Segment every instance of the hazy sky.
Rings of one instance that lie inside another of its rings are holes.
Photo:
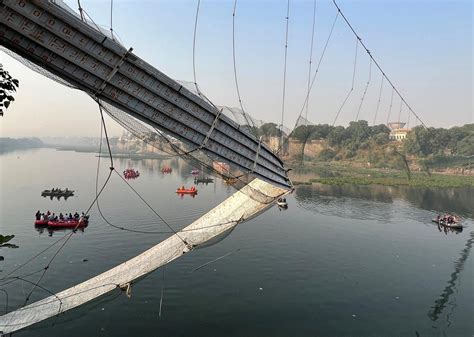
[[[433,126],[451,126],[473,122],[473,8],[472,1],[368,0],[355,1],[339,0],[340,7],[387,74],[426,124]],[[242,98],[247,111],[257,119],[279,122],[281,114],[286,0],[240,0],[237,5],[236,22],[237,69]],[[100,128],[98,109],[91,99],[83,93],[60,85],[30,70],[1,51],[0,61],[11,74],[20,80],[20,88],[15,101],[0,120],[1,135],[10,137],[31,136],[98,136]],[[197,1],[126,1],[114,0],[114,28],[126,47],[133,47],[135,53],[174,79],[193,81],[192,54],[194,19]],[[234,106],[238,104],[233,75],[232,50],[232,20],[233,0],[201,0],[196,50],[197,81],[202,89],[216,104]],[[332,123],[338,109],[351,86],[355,39],[340,16],[337,22],[310,99],[308,119],[316,123]],[[299,114],[306,94],[313,5],[313,1],[291,0],[290,7],[287,82],[287,93],[284,124],[291,127]],[[369,74],[369,59],[360,47],[354,90],[337,123],[345,125],[355,118]],[[317,0],[315,43],[312,63],[314,69],[336,13],[334,5],[329,0]],[[382,76],[373,66],[369,86],[359,118],[373,121]],[[109,26],[110,1],[81,0],[82,5],[97,23],[104,26]],[[378,123],[386,122],[391,91],[387,86],[383,86]],[[395,97],[390,120],[398,120],[400,101]],[[121,132],[121,128],[109,120],[111,133],[116,135]],[[406,108],[402,109],[401,121],[407,121]],[[74,1],[65,1],[75,9],[78,2]]]

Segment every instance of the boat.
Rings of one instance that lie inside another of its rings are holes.
[[[181,194],[189,194],[194,195],[198,193],[198,190],[195,188],[185,189],[187,188],[178,188],[176,191],[176,193]]]
[[[88,224],[88,220],[87,218],[83,218],[78,220],[74,219],[70,219],[53,221],[47,221],[48,227],[57,228],[77,228],[86,227]]]
[[[127,169],[123,172],[125,180],[126,179],[134,179],[139,177],[140,175],[140,174],[138,170],[131,169]]]
[[[162,173],[170,173],[172,172],[172,168],[170,167],[163,167],[161,170]]]
[[[34,225],[37,226],[46,226],[48,225],[48,221],[50,220],[35,220]]]
[[[213,183],[214,181],[214,179],[209,177],[195,177],[194,179],[194,183],[197,184],[206,184]]]
[[[191,172],[192,175],[197,175],[201,172],[199,170],[195,169],[194,168]]]
[[[445,227],[456,229],[462,229],[463,227],[463,225],[458,221],[456,221],[449,223],[445,220],[443,219],[432,219],[432,222],[436,223]]]
[[[69,190],[66,188],[65,190],[59,189],[45,190],[41,192],[41,196],[71,196],[74,194],[74,190]]]

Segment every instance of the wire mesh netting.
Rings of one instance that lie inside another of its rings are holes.
[[[139,140],[170,156],[175,156],[191,162],[194,166],[199,167],[202,173],[216,177],[223,180],[227,184],[239,190],[250,182],[254,177],[251,172],[245,172],[231,163],[225,162],[219,156],[215,155],[208,151],[204,151],[202,145],[192,148],[172,137],[166,134],[157,128],[145,123],[126,112],[100,99],[100,103],[109,116],[117,122]],[[237,108],[232,108],[224,106],[220,108],[224,114],[255,135],[259,127],[265,124],[263,121],[255,119],[248,114]],[[75,85],[61,78],[13,52],[1,46],[1,50],[34,71],[70,88],[78,89]],[[179,83],[195,94],[206,100],[210,105],[214,104],[206,97],[195,83],[187,81],[179,81]],[[263,203],[272,203],[276,198],[268,196],[257,190],[253,190],[250,197]],[[98,101],[97,97],[90,96],[95,100]]]

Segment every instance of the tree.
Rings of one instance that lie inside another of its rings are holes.
[[[14,100],[13,94],[19,86],[19,81],[11,76],[8,71],[4,70],[3,66],[0,62],[0,116],[3,116],[4,110],[6,110]]]
[[[260,134],[265,137],[276,137],[281,135],[280,131],[276,123],[264,123],[260,128]]]

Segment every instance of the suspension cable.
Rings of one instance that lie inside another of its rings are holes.
[[[334,126],[341,112],[352,93],[354,89],[354,86],[356,74],[357,62],[358,51],[359,39],[356,39],[356,43],[354,60],[353,67],[352,82],[351,87],[345,97],[345,98],[339,108],[333,121],[332,126]]]
[[[401,98],[400,103],[400,105],[398,117],[398,123],[400,124],[401,119],[401,115],[403,106],[403,101]]]
[[[383,70],[376,60],[374,58],[370,51],[365,45],[348,20],[343,13],[338,5],[335,0],[333,0],[333,3],[354,35],[356,36],[367,53],[377,67],[400,98],[407,107],[413,114],[418,121],[426,128],[427,128],[425,124],[411,107],[406,101],[398,90],[393,83],[388,77]]]
[[[233,61],[234,77],[237,95],[240,106],[245,119],[245,112],[242,101],[238,83],[237,71],[236,62],[236,58],[235,37],[235,18],[236,12],[237,0],[235,0],[234,3],[232,17],[232,45]]]
[[[112,39],[115,40],[114,38],[113,25],[113,0],[110,0],[110,30]]]
[[[110,161],[111,163],[110,171],[116,173],[135,193],[150,209],[176,236],[184,243],[187,245],[187,243],[169,223],[155,211],[153,207],[144,199],[138,191],[131,186],[113,166],[113,158],[111,150],[107,131],[105,121],[103,117],[102,104],[98,101],[101,117],[102,126],[101,129],[101,138],[102,136],[102,128],[103,128],[106,141],[108,148]],[[100,211],[102,218],[109,224],[114,227],[111,223],[106,220],[101,211]],[[100,209],[97,202],[99,197],[96,193],[96,202],[99,210]],[[96,182],[98,181],[99,165],[97,171]],[[99,156],[99,164],[100,162],[100,154]],[[101,143],[100,146],[101,149]],[[110,179],[110,174],[109,177]]]
[[[319,72],[319,69],[321,65],[327,49],[328,45],[333,33],[335,25],[337,21],[339,14],[339,12],[337,12],[332,24],[329,34],[327,38],[321,54],[314,74],[311,83],[310,89],[306,96],[299,114],[298,119],[302,114],[306,105],[308,102],[309,98],[309,94],[310,94],[313,87],[316,79]],[[297,125],[296,123],[293,129],[293,132],[295,128],[296,129]]]
[[[82,8],[80,0],[77,0],[78,4],[78,8],[81,18],[82,21],[85,21],[85,18],[83,12],[83,8]]]
[[[200,6],[200,0],[197,0],[197,5],[195,17],[195,21],[193,39],[193,46],[192,51],[193,57],[192,55],[193,61],[193,72],[194,84],[197,92],[200,94],[200,91],[197,84],[196,69],[195,59],[196,57],[196,43],[197,31],[198,21]]]
[[[382,93],[384,82],[384,78],[385,78],[382,74],[381,80],[381,84],[380,86],[378,99],[377,104],[373,121],[373,125],[375,126],[377,117],[379,111],[381,100]]]
[[[311,38],[309,64],[308,77],[307,92],[308,98],[310,95],[310,89],[312,70],[312,60],[314,41],[315,29],[316,9],[316,0],[314,0],[313,7],[312,31]],[[309,100],[308,101],[306,105],[306,112],[305,117],[306,123],[308,122]]]
[[[283,143],[283,126],[284,120],[285,104],[286,84],[287,62],[288,39],[289,23],[290,4],[290,0],[288,0],[287,3],[286,23],[285,44],[284,60],[283,81],[283,85],[282,102],[280,132],[280,144],[279,151],[282,147]]]
[[[366,83],[366,85],[363,94],[361,98],[361,101],[359,105],[355,121],[358,121],[359,115],[365,98],[368,88],[370,84],[371,79],[372,67],[372,59],[369,59],[369,71],[368,80]]]
[[[393,105],[394,91],[393,87],[392,86],[392,91],[391,96],[390,103],[388,111],[387,120],[387,124],[389,124],[389,120],[390,118]]]

